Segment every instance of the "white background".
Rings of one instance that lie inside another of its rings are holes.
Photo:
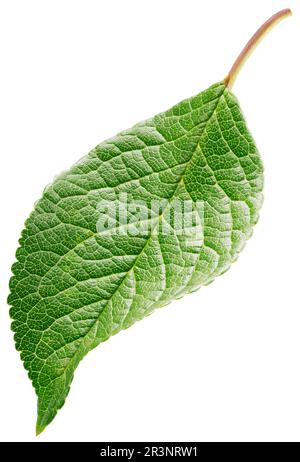
[[[300,440],[300,417],[299,190],[300,154],[299,146],[300,6],[297,1],[183,0],[112,0],[108,1],[74,0],[9,0],[0,3],[0,108],[1,198],[0,423],[0,440],[5,441],[255,441]],[[265,166],[265,202],[254,235],[231,270],[211,285],[172,304],[99,346],[84,359],[78,368],[65,406],[41,436],[35,438],[36,396],[14,346],[6,300],[11,267],[23,223],[45,186],[54,176],[70,166],[99,142],[132,125],[157,113],[221,80],[252,33],[272,14],[283,7],[291,7],[295,14],[281,23],[263,41],[242,70],[234,87],[262,155]]]

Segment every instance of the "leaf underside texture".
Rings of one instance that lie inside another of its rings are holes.
[[[181,102],[169,110],[133,127],[98,145],[68,171],[61,174],[44,192],[27,221],[22,233],[11,280],[9,301],[16,345],[38,396],[37,432],[42,431],[53,419],[64,403],[76,368],[83,356],[100,343],[151,313],[154,309],[209,283],[225,271],[236,258],[256,223],[262,200],[263,170],[260,157],[235,97],[222,82],[212,86],[196,96]],[[165,207],[149,218],[151,225],[142,235],[132,235],[126,231],[119,235],[111,231],[97,232],[99,201],[115,201],[121,193],[126,193],[134,200],[143,200],[147,205],[156,200],[166,199]],[[196,239],[191,239],[177,232],[175,224],[165,218],[174,200],[204,203],[202,216],[196,206],[191,211],[193,223],[200,222],[202,231]],[[168,234],[161,232],[163,222],[172,229]]]

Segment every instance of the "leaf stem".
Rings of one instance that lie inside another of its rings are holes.
[[[256,47],[268,32],[279,22],[283,19],[291,15],[292,11],[288,8],[280,11],[275,14],[268,19],[256,32],[250,39],[245,46],[237,58],[230,70],[224,81],[228,89],[231,89],[240,70],[248,58],[252,53]]]

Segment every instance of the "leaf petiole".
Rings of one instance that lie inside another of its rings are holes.
[[[231,89],[241,68],[257,46],[267,33],[278,23],[283,19],[291,15],[292,15],[292,11],[288,8],[280,11],[276,13],[267,20],[256,32],[250,39],[245,46],[235,61],[224,81],[225,84],[229,90]]]

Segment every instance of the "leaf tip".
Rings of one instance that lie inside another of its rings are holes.
[[[46,426],[40,425],[38,421],[37,423],[36,426],[36,436],[38,436],[45,430]]]

